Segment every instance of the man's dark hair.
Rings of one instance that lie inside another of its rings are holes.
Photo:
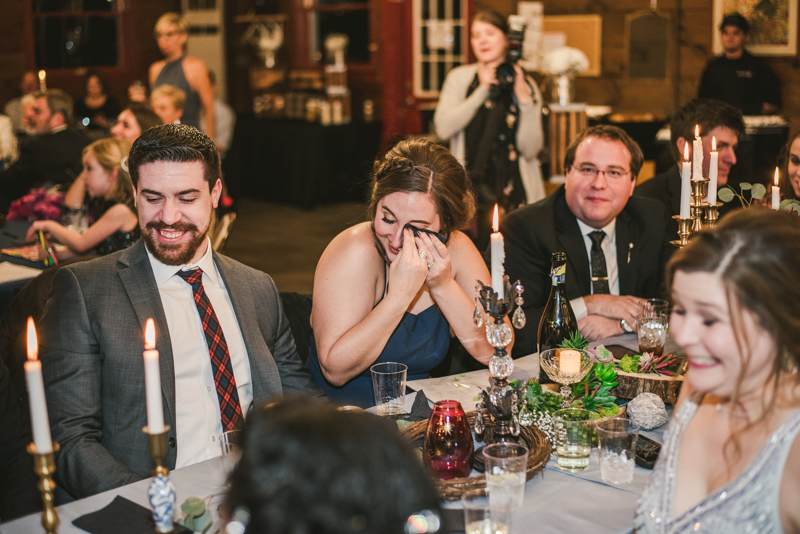
[[[688,141],[694,139],[695,126],[699,124],[701,136],[720,126],[731,129],[738,135],[742,134],[745,129],[743,117],[740,110],[726,103],[717,100],[696,98],[690,101],[673,116],[670,123],[671,135],[671,152],[676,163],[682,161],[683,156],[677,148],[677,141],[681,136]]]
[[[212,140],[197,128],[181,124],[170,124],[154,126],[145,131],[134,143],[131,149],[128,162],[129,171],[134,188],[137,187],[140,167],[145,164],[162,161],[169,162],[191,162],[198,161],[202,163],[204,168],[204,176],[209,185],[210,192],[221,176],[220,157],[216,146]]]
[[[750,32],[750,26],[748,20],[738,12],[735,12],[724,17],[723,21],[720,25],[719,30],[721,31],[727,26],[732,26],[736,27],[740,29],[746,34]]]
[[[134,116],[138,124],[141,131],[143,132],[154,126],[162,124],[160,117],[150,108],[148,104],[140,102],[131,102],[127,108]]]
[[[567,148],[564,159],[564,167],[566,172],[573,166],[577,149],[581,142],[587,138],[591,137],[595,137],[609,141],[619,142],[625,145],[631,156],[630,165],[631,179],[635,180],[640,172],[644,159],[643,154],[639,146],[625,131],[618,127],[609,125],[598,125],[582,130]]]

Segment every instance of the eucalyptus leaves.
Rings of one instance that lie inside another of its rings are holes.
[[[208,531],[213,522],[211,511],[207,509],[205,501],[195,497],[188,497],[181,506],[184,517],[175,521],[179,524],[194,531],[204,533]]]
[[[743,182],[739,184],[740,192],[738,192],[729,185],[722,188],[718,191],[718,199],[726,203],[731,202],[734,198],[738,198],[742,206],[747,208],[755,204],[765,204],[762,200],[767,193],[767,189],[764,185],[759,183],[753,184]],[[786,199],[780,202],[780,209],[786,211],[793,211],[800,214],[800,202],[796,199]]]

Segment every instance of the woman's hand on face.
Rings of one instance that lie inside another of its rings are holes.
[[[527,103],[532,101],[532,95],[525,79],[525,75],[519,65],[514,64],[514,67],[516,74],[514,85],[514,92],[518,102],[521,103]]]
[[[480,85],[488,88],[491,85],[495,85],[498,83],[496,77],[496,66],[492,65],[483,64],[479,64],[478,69],[478,76]]]
[[[452,277],[451,272],[451,259],[446,245],[437,239],[424,232],[420,232],[419,237],[415,238],[420,252],[426,254],[426,267],[428,272],[425,283],[429,288],[433,288],[448,280]]]
[[[410,303],[417,294],[425,281],[428,273],[427,260],[422,258],[415,242],[415,238],[411,229],[406,228],[402,231],[404,239],[403,246],[389,268],[389,293],[404,295]]]

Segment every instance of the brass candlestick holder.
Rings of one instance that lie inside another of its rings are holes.
[[[710,181],[706,177],[699,180],[691,180],[692,190],[691,194],[692,198],[690,209],[692,220],[692,225],[691,229],[692,233],[701,231],[703,227],[703,220],[706,208],[709,204],[704,199],[705,195],[704,191],[706,184]]]
[[[723,204],[720,202],[716,202],[712,204],[708,204],[705,208],[705,226],[712,228],[715,227],[718,221],[718,210]]]
[[[692,232],[691,228],[694,220],[693,218],[682,219],[679,214],[672,217],[672,218],[678,221],[678,232],[679,240],[674,240],[669,243],[677,247],[682,247],[688,244],[688,239]]]
[[[42,524],[46,534],[56,534],[59,523],[59,519],[54,504],[54,491],[56,487],[53,477],[55,469],[54,453],[59,450],[59,444],[53,441],[53,448],[52,452],[46,453],[38,453],[34,444],[30,443],[26,451],[34,457],[34,470],[41,480],[37,486],[41,493],[43,505],[42,518]]]
[[[169,471],[164,463],[166,452],[166,433],[170,430],[170,426],[166,425],[163,432],[155,434],[149,432],[148,426],[143,428],[143,432],[148,435],[151,456],[154,462],[155,466],[152,472],[154,478],[148,489],[148,495],[152,510],[157,533],[166,534],[174,532],[174,508],[176,500],[176,491],[168,476]]]

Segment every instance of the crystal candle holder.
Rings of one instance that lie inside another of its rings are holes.
[[[575,350],[580,354],[580,367],[577,373],[566,373],[561,370],[561,362],[560,353],[565,350],[573,350],[575,349],[549,349],[541,352],[539,358],[540,366],[550,378],[554,382],[560,384],[560,392],[562,396],[562,407],[569,407],[569,401],[572,395],[570,385],[579,382],[586,376],[594,364],[586,351]]]

